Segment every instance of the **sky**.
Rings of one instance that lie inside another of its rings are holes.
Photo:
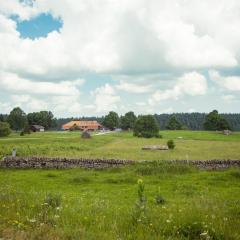
[[[112,110],[122,114],[132,110],[137,114],[142,114],[182,112],[208,112],[214,109],[224,112],[239,112],[240,94],[240,0],[161,0],[58,0],[0,0],[0,113],[8,113],[13,107],[20,106],[26,113],[43,110],[51,110],[56,117],[85,116],[102,116]]]

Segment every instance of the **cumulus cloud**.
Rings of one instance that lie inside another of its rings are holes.
[[[45,75],[54,73],[69,72],[76,74],[86,70],[98,72],[120,72],[124,73],[131,72],[149,72],[172,67],[191,68],[199,68],[220,66],[229,67],[237,66],[239,57],[235,55],[240,46],[240,34],[236,33],[230,41],[224,36],[233,36],[233,30],[239,27],[240,17],[235,10],[240,8],[240,4],[237,0],[229,2],[224,0],[216,1],[210,1],[204,0],[202,5],[197,1],[155,0],[151,1],[143,0],[134,0],[130,2],[126,0],[120,2],[109,0],[95,1],[35,0],[32,7],[27,4],[22,4],[15,0],[10,1],[1,1],[2,13],[5,22],[9,20],[8,27],[11,35],[1,34],[1,45],[3,52],[8,56],[6,64],[8,69],[27,74]],[[14,25],[13,21],[8,18],[10,14],[17,14],[22,19],[30,18],[43,12],[49,12],[63,20],[63,28],[58,32],[49,33],[47,37],[33,40],[27,39],[20,39],[19,34],[13,29]],[[212,23],[207,25],[205,18]],[[201,16],[198,11],[205,13]],[[34,61],[31,60],[34,55]]]
[[[210,70],[209,72],[209,76],[211,80],[212,80],[223,88],[229,91],[234,91],[232,92],[240,91],[240,76],[221,76],[219,72],[214,70]]]
[[[154,105],[159,103],[162,101],[171,99],[172,100],[177,100],[185,96],[194,96],[203,95],[207,93],[208,85],[207,87],[207,82],[206,78],[202,75],[196,72],[191,72],[185,74],[177,80],[177,81],[173,88],[164,90],[157,90],[152,96],[149,100],[149,105]]]
[[[95,109],[97,113],[105,113],[112,110],[118,110],[118,108],[117,104],[121,101],[120,96],[116,95],[116,92],[114,88],[109,84],[105,84],[105,85],[95,89],[91,94],[94,98],[94,105],[90,106]]]
[[[56,109],[56,112],[64,114],[68,111],[76,114],[85,109],[93,112],[102,113],[112,109],[119,109],[120,98],[118,91],[134,94],[152,94],[145,105],[145,109],[162,101],[206,94],[207,90],[207,79],[197,72],[204,72],[210,69],[218,69],[218,72],[211,71],[208,76],[216,82],[218,86],[229,91],[240,91],[239,76],[221,76],[221,69],[232,69],[239,66],[240,54],[240,33],[239,29],[240,21],[240,0],[184,0],[121,0],[78,1],[72,0],[26,0],[22,1],[14,0],[0,0],[0,90],[8,93],[11,98],[12,104],[19,103],[24,104],[35,101],[35,106],[45,106]],[[60,30],[51,32],[45,37],[33,39],[21,38],[21,34],[17,30],[17,24],[11,17],[16,15],[20,24],[22,20],[31,20],[44,12],[62,20],[63,24]],[[91,73],[110,76],[118,82],[113,86],[107,84],[94,90],[91,88],[93,103],[81,105],[82,100],[79,89],[82,83],[81,76]],[[1,108],[7,109],[8,105],[1,100]],[[163,74],[172,75],[166,79],[159,76]],[[47,95],[46,100],[40,99],[40,95]]]

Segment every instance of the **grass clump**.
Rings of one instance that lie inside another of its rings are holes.
[[[153,163],[148,163],[140,164],[137,166],[136,171],[137,173],[143,176],[146,175],[153,175],[172,174],[180,174],[178,175],[190,173],[194,171],[194,169],[193,167],[186,164],[180,164],[168,162],[151,162]]]
[[[86,176],[76,176],[78,177],[74,177],[71,181],[72,183],[77,184],[83,184],[90,183],[92,181],[91,178],[90,178]]]

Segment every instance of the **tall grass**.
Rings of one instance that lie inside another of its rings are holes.
[[[239,170],[234,168],[226,171],[206,172],[179,165],[155,164],[148,163],[122,168],[118,171],[105,170],[97,171],[91,171],[79,169],[65,170],[0,170],[0,238],[7,239],[110,239],[233,239],[239,239],[240,235],[240,206],[239,202],[240,196]],[[147,173],[142,169],[148,168]],[[137,182],[138,178],[142,180]],[[214,184],[210,184],[214,180]]]

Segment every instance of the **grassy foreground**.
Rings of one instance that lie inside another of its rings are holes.
[[[177,165],[154,162],[156,163],[140,164],[118,169],[94,170],[73,169],[69,170],[8,170],[0,169],[0,239],[112,239],[208,239],[223,240],[240,239],[240,169],[232,169],[225,171],[213,171],[207,172],[198,170],[185,165]],[[143,199],[138,196],[138,192],[143,185],[140,180],[138,185],[138,179],[142,179],[144,184]]]
[[[124,132],[122,133],[114,133],[107,135],[94,136],[89,140],[80,139],[80,132],[55,132],[35,133],[21,137],[19,134],[12,134],[9,138],[0,138],[0,158],[11,153],[12,148],[16,148],[19,156],[56,156],[63,157],[108,158],[135,160],[168,160],[177,159],[189,160],[228,159],[238,159],[240,155],[240,133],[237,132],[230,136],[226,136],[220,133],[199,131],[160,131],[164,139],[145,139],[133,137],[131,133]],[[172,151],[144,151],[140,149],[145,145],[150,145],[165,144],[168,139],[174,139],[177,148]],[[182,140],[178,138],[182,136]]]

